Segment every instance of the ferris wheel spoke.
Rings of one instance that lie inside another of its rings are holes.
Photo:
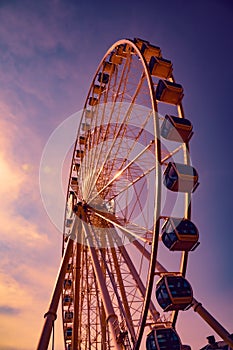
[[[113,95],[113,104],[115,104],[120,96],[120,102],[122,102],[124,93],[125,93],[127,87],[127,83],[128,77],[130,73],[130,69],[132,61],[131,55],[128,55],[123,69],[121,73],[120,79],[116,90]],[[123,89],[122,87],[123,84]],[[111,115],[112,117],[112,114]]]
[[[151,118],[151,111],[150,111],[141,123],[142,123],[138,129],[135,134],[132,126],[127,125],[126,130],[123,134],[123,137],[120,138],[123,140],[119,140],[119,137],[117,141],[122,141],[117,143],[118,144],[115,151],[114,149],[115,154],[118,154],[120,151],[121,146],[124,150],[125,147],[125,151],[124,158],[121,165],[119,165],[118,171],[121,171],[124,165],[129,158],[130,160],[130,155],[135,148],[138,143],[140,143],[140,138],[145,132],[145,128]],[[126,139],[127,141],[129,137],[130,141],[133,138],[133,141],[129,146],[127,142],[125,146],[124,147],[124,143]],[[109,174],[110,173],[114,166],[114,162],[113,161],[110,170]],[[133,137],[132,136],[130,138],[130,133],[133,133]]]
[[[94,114],[95,116],[95,124],[90,128],[89,132],[88,136],[87,134],[88,147],[87,151],[90,151],[87,153],[89,154],[84,156],[84,163],[82,167],[81,168],[81,175],[83,182],[88,189],[88,187],[90,182],[91,182],[95,172],[96,157],[97,157],[96,153],[99,152],[99,158],[100,154],[98,144],[99,144],[102,138],[101,131],[102,126],[100,126],[104,123],[105,107],[101,115],[101,122],[99,121],[97,117],[99,114],[98,112],[99,108],[99,104],[98,104]],[[84,188],[84,193],[86,192]]]
[[[118,188],[119,186],[118,192],[109,196],[109,201],[116,198],[126,191],[130,189],[130,187],[134,186],[137,182],[141,180],[151,173],[151,172],[155,170],[156,166],[155,165],[153,166],[147,170],[146,170],[140,174],[135,178],[131,181],[124,185],[123,183],[122,187],[121,189],[119,185]]]
[[[161,160],[161,164],[163,165],[166,161],[177,153],[182,149],[183,149],[183,144],[182,144],[175,149],[169,153]]]
[[[99,170],[99,173],[96,178],[96,181],[95,179],[95,175],[98,171],[99,164],[103,165],[103,167],[105,166],[107,159],[105,162],[104,160],[106,152],[110,151],[105,147],[109,146],[106,141],[108,133],[112,131],[110,131],[109,132],[111,125],[110,122],[105,129],[106,129],[100,139],[101,143],[96,145],[95,151],[98,151],[99,156],[94,158],[93,162],[94,166],[94,168],[92,165],[92,177],[90,177],[89,183],[86,185],[90,188],[87,197],[88,199],[89,194],[96,183],[98,179],[98,176],[100,176],[102,170]],[[121,132],[126,126],[122,126],[121,130],[117,129],[117,123],[114,129],[116,129],[111,132],[114,133],[112,134]],[[99,129],[99,135],[100,133],[102,128],[104,127],[102,125]],[[114,148],[114,143],[110,147]],[[108,154],[107,160],[110,156]]]
[[[123,280],[119,263],[119,259],[118,259],[115,247],[113,247],[113,243],[111,238],[110,236],[111,252],[113,259],[115,269],[120,290],[124,307],[126,314],[127,325],[131,335],[133,342],[135,342],[136,336],[133,324],[133,322],[130,310],[129,303],[127,298],[127,294],[125,288]]]
[[[149,261],[150,261],[151,257],[151,252],[147,250],[147,249],[144,244],[143,246],[138,240],[133,240],[132,242],[139,251],[141,253],[142,253],[145,258]],[[157,260],[156,263],[156,269],[161,273],[165,273],[169,271]]]
[[[140,137],[141,137],[148,122],[151,117],[151,112],[149,112],[144,121],[143,121],[139,131],[137,131],[137,135],[134,135],[134,142],[129,147],[128,144],[125,153],[124,158],[122,161],[122,163],[117,166],[117,174],[122,175],[119,173],[123,170],[122,169],[126,162],[130,157],[131,152],[132,152],[139,141]],[[108,172],[105,177],[108,178],[109,178],[114,169],[115,163],[113,160],[112,163],[110,167],[109,168]],[[122,142],[119,142],[117,146],[117,149],[113,151],[116,155],[120,150],[121,145],[123,148]],[[101,148],[100,154],[101,154],[103,150]],[[106,132],[105,130],[105,136],[106,134],[107,130]],[[112,157],[114,160],[114,155]],[[128,127],[127,125],[127,129],[128,131]],[[132,164],[128,164],[129,166]],[[107,184],[106,187],[108,186]]]
[[[150,243],[150,239],[144,237],[141,235],[145,235],[149,232],[145,228],[135,224],[130,223],[126,223],[122,220],[113,216],[114,215],[110,215],[103,213],[99,212],[95,210],[95,215],[96,215],[110,224],[118,228],[119,229],[129,237],[134,237],[146,243]]]
[[[107,98],[110,92],[113,89],[110,84],[107,84],[107,89],[104,96],[103,107],[103,111],[102,111],[100,120],[96,117],[98,116],[99,104],[97,104],[97,108],[95,112],[95,116],[96,124],[94,128],[100,127],[105,124],[105,120],[106,116],[105,112],[106,110],[106,104],[108,100]],[[124,76],[126,71],[130,69],[130,65],[131,61],[130,59],[127,59],[123,69],[115,96],[115,98],[113,93],[113,101],[111,111],[109,116],[108,117],[108,123],[111,122],[111,121],[113,114],[116,100],[121,86],[124,81]],[[96,151],[92,153],[92,156],[88,158],[88,162],[86,162],[85,167],[85,169],[89,169],[89,168],[93,161],[95,162],[96,157],[99,158],[101,153],[102,149],[98,153],[96,149]],[[117,79],[117,75],[115,72],[114,77],[115,75],[115,80]],[[112,79],[112,75],[110,75],[110,83]],[[86,175],[88,174],[84,174],[84,176]]]
[[[142,203],[141,199],[140,199],[143,194],[145,188],[147,184],[145,178],[139,190],[135,187],[134,190],[134,192],[136,196],[136,200],[134,204],[129,208],[128,206],[127,209],[127,217],[129,221],[132,221],[132,217],[137,210],[139,209],[140,211],[141,220],[145,223],[147,222],[144,211],[144,203]]]
[[[151,148],[154,143],[153,141],[148,145],[140,152],[135,156],[133,160],[132,160],[110,180],[106,185],[93,196],[89,199],[89,203],[90,203],[98,196],[108,187],[115,181],[135,163],[143,155]]]
[[[117,101],[118,96],[122,85],[123,83],[123,92],[126,88],[127,83],[127,79],[125,79],[125,76],[128,76],[130,68],[131,62],[131,57],[128,57],[128,58],[125,63],[121,75],[116,92],[113,93],[113,97],[111,110],[108,116],[107,122],[110,124],[114,114],[115,104]],[[111,90],[112,90],[111,87],[108,87],[104,102],[104,106],[103,107],[104,109],[101,116],[101,122],[100,124],[98,118],[97,120],[98,111],[98,109],[95,113],[96,117],[96,121],[98,120],[98,126],[106,125],[105,124],[105,113],[106,107],[105,103],[107,102],[107,98],[106,98]],[[103,143],[101,148],[97,153],[97,148],[95,152],[93,152],[92,157],[89,157],[89,161],[87,165],[86,169],[89,169],[89,167],[92,163],[93,160],[95,162],[94,163],[98,164],[101,153],[102,153]],[[96,169],[96,167],[93,172],[93,176],[94,176]],[[98,105],[97,105],[97,109],[100,106]],[[97,163],[96,160],[96,156],[97,158]],[[120,112],[119,115],[120,117]]]
[[[94,181],[93,182],[89,193],[92,193],[93,190],[96,185],[97,182],[100,175],[103,170],[103,168],[107,161],[109,157],[117,139],[119,137],[120,133],[122,130],[122,128],[124,132],[126,131],[126,127],[125,126],[130,119],[130,116],[138,93],[139,93],[142,83],[143,82],[145,78],[145,74],[142,74],[134,95],[132,99],[127,111],[125,114],[123,121],[121,123],[120,127],[117,132],[113,139],[112,144],[107,151],[107,152],[103,160],[102,159],[102,164],[98,172]],[[124,130],[123,128],[124,126]]]
[[[122,243],[120,238],[116,231],[114,231],[113,235],[116,243],[118,246],[118,248],[121,253],[123,258],[132,274],[133,278],[136,282],[138,287],[139,292],[140,291],[142,298],[144,298],[146,290],[145,286],[142,281],[139,274],[138,273],[133,262],[132,261],[125,247]],[[159,316],[159,314],[154,305],[152,301],[151,300],[149,308],[151,315],[154,319],[155,321]]]

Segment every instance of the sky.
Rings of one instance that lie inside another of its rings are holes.
[[[233,5],[231,0],[194,1],[176,0],[159,1],[119,0],[115,2],[106,1],[44,0],[36,2],[28,0],[0,0],[0,195],[2,199],[0,205],[1,230],[0,241],[0,350],[29,350],[36,347],[61,257],[61,234],[49,219],[40,196],[39,179],[40,163],[44,148],[51,134],[66,118],[82,109],[92,78],[101,59],[108,47],[121,38],[143,38],[160,47],[164,57],[173,60],[175,81],[182,83],[185,93],[183,102],[186,117],[192,120],[195,132],[191,142],[192,161],[198,171],[201,184],[193,196],[193,220],[199,229],[201,245],[190,257],[187,276],[193,287],[195,297],[232,333],[233,286],[232,259],[233,237],[231,230],[233,206],[232,180],[233,176],[232,137],[233,124],[231,108],[233,99],[232,78],[233,47],[232,43],[233,23]],[[190,309],[179,318],[178,329],[183,341],[191,345],[194,350],[205,345],[205,337],[215,333]],[[63,349],[61,334],[61,321],[57,320],[56,331],[56,350]]]

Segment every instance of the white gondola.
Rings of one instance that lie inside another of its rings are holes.
[[[176,117],[177,116],[166,115],[163,122],[161,126],[161,136],[166,139],[171,141],[182,142],[186,143],[189,142],[193,134],[193,127],[191,123],[188,119]]]
[[[194,192],[199,184],[198,181],[198,174],[196,170],[196,169],[191,166],[185,164],[169,162],[166,169],[165,168],[164,177],[164,185],[170,190],[174,192]]]

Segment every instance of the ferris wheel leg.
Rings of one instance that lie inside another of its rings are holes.
[[[41,335],[38,345],[37,350],[45,350],[48,348],[52,330],[55,321],[57,317],[57,310],[61,293],[62,291],[65,275],[70,256],[72,252],[73,246],[73,235],[71,235],[68,242],[58,273],[56,282],[52,296],[48,312],[44,315],[45,319],[45,320]],[[75,230],[76,225],[74,223],[73,230],[74,232]]]
[[[233,350],[233,340],[230,336],[229,332],[209,313],[202,305],[202,304],[197,301],[198,300],[193,299],[192,308],[193,306],[194,311],[198,313],[210,326]]]
[[[120,336],[121,334],[118,319],[113,307],[112,302],[107,289],[105,277],[104,276],[97,256],[96,249],[93,245],[91,234],[89,230],[88,225],[84,225],[84,229],[86,234],[86,238],[94,270],[97,281],[101,294],[104,308],[106,317],[106,322],[109,326],[110,332],[112,336],[112,340],[114,344],[114,350],[122,350],[122,343],[120,340]]]

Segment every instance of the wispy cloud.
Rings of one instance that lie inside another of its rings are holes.
[[[7,103],[0,103],[0,110],[1,117],[0,124],[0,195],[2,199],[0,203],[0,219],[1,223],[0,238],[0,250],[1,254],[0,271],[0,349],[6,349],[10,346],[14,347],[16,337],[18,345],[17,349],[31,349],[31,343],[37,341],[39,332],[52,288],[52,283],[56,275],[56,268],[53,261],[59,260],[60,238],[56,233],[56,231],[45,215],[41,201],[38,185],[38,172],[40,149],[39,137],[23,123],[23,117],[21,113],[15,114]],[[20,321],[24,325],[23,330],[19,325]],[[44,304],[44,310],[40,309]]]
[[[7,315],[14,315],[19,314],[20,310],[18,308],[14,308],[10,306],[6,305],[0,305],[0,314]]]
[[[74,28],[76,21],[72,6],[61,2],[47,2],[42,5],[33,2],[33,7],[31,1],[24,1],[22,5],[6,6],[2,8],[0,15],[1,26],[0,31],[1,45],[0,43],[1,63],[4,68],[1,72],[0,77],[6,88],[10,90],[14,87],[17,91],[18,96],[24,104],[29,104],[30,108],[37,105],[37,111],[43,108],[54,108],[56,104],[56,100],[55,96],[60,93],[64,95],[64,101],[70,97],[66,94],[70,81],[77,78],[77,63],[78,55],[82,55],[81,42],[82,33],[78,33]],[[77,50],[77,46],[80,46],[80,50]],[[46,118],[51,118],[48,114]],[[31,118],[35,117],[32,113]]]

